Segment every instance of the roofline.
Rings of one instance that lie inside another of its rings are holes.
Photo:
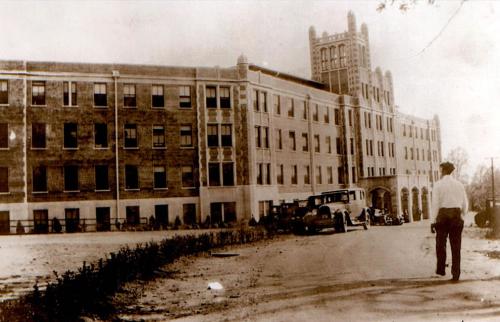
[[[267,75],[301,84],[305,85],[321,90],[327,91],[325,85],[322,83],[314,81],[310,79],[300,77],[286,73],[281,72],[262,67],[254,64],[249,64],[249,69],[253,71],[259,71]]]

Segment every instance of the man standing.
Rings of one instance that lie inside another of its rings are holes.
[[[465,190],[463,184],[451,176],[451,174],[455,168],[453,164],[449,162],[440,163],[441,176],[441,180],[436,182],[433,189],[431,217],[433,222],[431,226],[432,232],[436,231],[436,249],[437,263],[436,274],[445,276],[446,254],[446,245],[447,239],[449,236],[452,256],[452,281],[458,281],[460,277],[460,268],[461,236],[464,223],[463,216],[467,213],[468,207],[468,202]]]

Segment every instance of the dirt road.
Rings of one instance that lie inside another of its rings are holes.
[[[465,228],[462,251],[462,277],[459,283],[450,283],[450,267],[447,268],[448,277],[435,276],[434,236],[429,231],[429,222],[423,222],[394,227],[371,227],[368,231],[354,230],[344,234],[328,232],[312,236],[288,236],[269,242],[227,250],[240,256],[218,258],[206,255],[198,258],[186,258],[166,268],[171,274],[147,283],[136,282],[128,286],[129,293],[125,292],[116,297],[118,306],[128,302],[119,316],[123,320],[136,321],[140,320],[151,321],[175,320],[184,321],[431,321],[457,321],[500,320],[500,260],[488,256],[500,252],[500,242],[479,238],[483,232],[476,228]],[[219,282],[223,289],[217,290],[207,287],[212,282]]]

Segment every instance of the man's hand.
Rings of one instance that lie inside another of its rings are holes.
[[[430,227],[431,228],[431,232],[433,235],[436,231],[435,230],[435,223],[432,223]]]

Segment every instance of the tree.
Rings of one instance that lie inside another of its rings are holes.
[[[454,164],[455,169],[452,175],[458,180],[466,184],[469,180],[468,176],[465,172],[468,162],[468,155],[466,151],[462,147],[458,147],[451,150],[447,155],[446,160]]]
[[[486,205],[486,199],[492,197],[491,192],[491,167],[484,165],[479,165],[470,183],[467,188],[467,192],[470,200],[470,209],[477,211],[484,210]],[[500,193],[500,169],[495,169],[495,191]]]

